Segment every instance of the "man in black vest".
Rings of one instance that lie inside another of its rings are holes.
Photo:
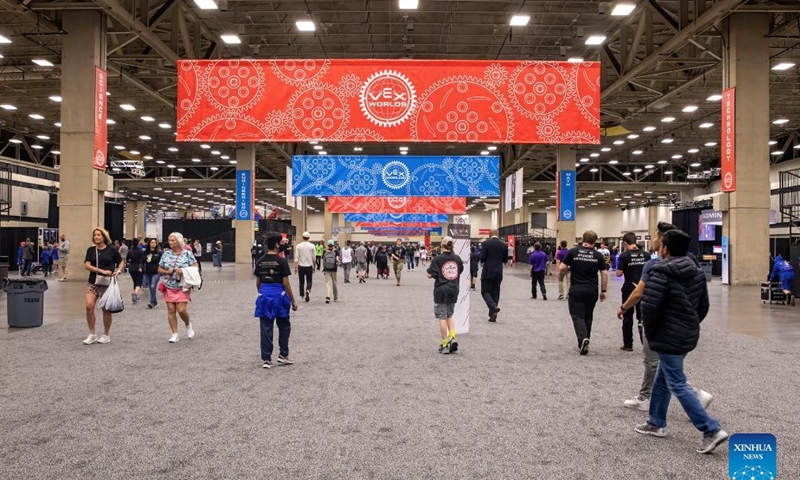
[[[623,241],[626,245],[624,253],[619,256],[616,277],[624,276],[624,283],[622,289],[622,300],[623,304],[627,301],[631,294],[635,289],[641,278],[643,269],[645,265],[651,258],[649,254],[640,249],[636,242],[636,235],[632,231],[623,235]],[[637,303],[634,308],[626,310],[623,314],[623,322],[622,326],[623,338],[623,344],[620,348],[625,351],[633,352],[633,316],[635,311],[640,328],[642,319],[641,314],[641,306]]]
[[[504,265],[508,260],[508,246],[499,239],[497,229],[490,231],[490,239],[484,242],[481,249],[480,261],[483,266],[481,274],[481,295],[485,302],[489,310],[489,322],[496,322],[497,316],[500,310],[499,306],[500,288],[503,278],[503,269]]]
[[[570,271],[571,277],[568,304],[574,327],[581,355],[588,355],[594,309],[598,299],[598,273],[600,273],[600,289],[599,298],[600,302],[605,301],[608,281],[608,266],[603,255],[594,248],[598,235],[592,231],[586,231],[583,235],[581,245],[570,250],[562,261],[559,273],[559,281]]]

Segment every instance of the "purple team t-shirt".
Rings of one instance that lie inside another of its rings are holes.
[[[529,258],[529,263],[532,267],[533,272],[537,272],[544,271],[546,267],[547,261],[547,257],[546,253],[540,250],[536,250],[532,252]]]
[[[562,262],[564,258],[567,254],[569,250],[565,248],[559,250],[556,254],[555,259],[560,262]]]

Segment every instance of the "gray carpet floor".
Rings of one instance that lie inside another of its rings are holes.
[[[257,320],[252,317],[255,283],[239,281],[209,282],[190,306],[197,337],[170,344],[164,306],[149,311],[144,304],[130,305],[116,317],[110,345],[81,345],[87,329],[81,316],[35,329],[0,331],[0,477],[7,479],[187,479],[195,478],[386,479],[450,478],[595,480],[604,479],[727,479],[727,445],[708,457],[693,452],[702,438],[673,398],[666,438],[642,437],[632,429],[647,416],[622,407],[622,401],[637,393],[642,371],[640,352],[620,352],[620,322],[615,318],[620,282],[612,281],[609,302],[598,305],[590,355],[578,356],[566,302],[558,302],[554,277],[548,277],[549,302],[531,300],[526,271],[520,268],[507,273],[501,297],[502,312],[497,324],[486,323],[485,309],[478,292],[472,293],[471,333],[462,336],[460,353],[448,356],[437,354],[438,326],[433,316],[431,286],[423,271],[405,272],[402,288],[387,280],[342,285],[339,303],[324,305],[322,275],[316,274],[311,303],[302,303],[292,318],[291,353],[297,364],[261,370]],[[800,359],[795,344],[731,332],[727,293],[713,285],[711,318],[704,324],[699,348],[687,358],[689,381],[716,395],[710,411],[729,432],[770,432],[778,437],[780,478],[800,478],[800,437],[797,400]],[[760,322],[757,316],[736,322]]]

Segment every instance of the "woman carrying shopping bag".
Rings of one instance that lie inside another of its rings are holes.
[[[191,323],[187,305],[191,301],[190,290],[185,290],[180,286],[184,268],[192,266],[197,268],[197,262],[192,252],[184,248],[184,237],[179,232],[172,232],[168,238],[169,248],[163,252],[157,273],[165,277],[159,287],[168,308],[168,321],[172,333],[168,343],[175,343],[179,341],[177,318],[176,314],[180,316],[186,327],[187,338],[193,338],[195,333]]]
[[[104,344],[110,343],[111,339],[109,335],[112,322],[112,312],[103,309],[103,319],[104,333],[99,339],[95,332],[96,317],[95,308],[97,301],[106,291],[111,284],[112,278],[116,278],[124,267],[124,261],[117,250],[110,246],[112,242],[107,231],[100,228],[94,228],[92,235],[93,246],[87,249],[84,263],[86,270],[90,272],[85,294],[86,306],[86,318],[90,335],[82,342],[86,345],[97,343]]]

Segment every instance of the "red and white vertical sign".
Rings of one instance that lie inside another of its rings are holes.
[[[107,72],[100,68],[96,68],[95,80],[94,119],[93,168],[103,171],[106,169],[107,159]]]
[[[725,90],[722,94],[721,137],[721,165],[722,187],[722,192],[732,192],[736,190],[736,168],[735,145],[735,87]]]

